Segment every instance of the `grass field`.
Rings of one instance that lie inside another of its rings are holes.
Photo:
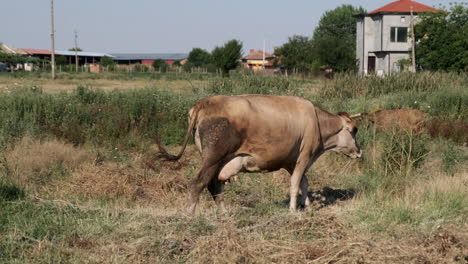
[[[251,76],[233,76],[229,79],[208,75],[199,76],[152,74],[64,74],[53,82],[43,74],[0,75],[0,263],[468,263],[468,152],[465,132],[468,119],[468,75],[445,73],[404,74],[386,77],[357,78],[350,75],[339,75],[333,80]],[[266,174],[241,174],[238,181],[225,186],[229,214],[220,214],[206,190],[194,217],[186,216],[183,211],[188,193],[188,184],[199,168],[201,158],[192,144],[178,163],[157,161],[154,135],[158,132],[173,154],[179,150],[186,127],[186,112],[197,99],[210,95],[244,93],[281,94],[302,96],[330,111],[371,112],[382,109],[412,108],[423,111],[432,122],[431,129],[450,131],[436,134],[395,129],[381,130],[365,120],[361,121],[358,136],[365,157],[360,160],[352,160],[333,152],[320,158],[308,173],[314,210],[288,213],[289,177],[285,171]]]

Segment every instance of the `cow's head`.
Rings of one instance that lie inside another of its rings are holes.
[[[338,115],[341,120],[342,129],[333,137],[334,145],[335,147],[330,150],[342,153],[352,158],[361,158],[362,153],[357,143],[356,138],[357,133],[358,129],[357,130],[356,121],[352,120],[348,113],[340,112]]]

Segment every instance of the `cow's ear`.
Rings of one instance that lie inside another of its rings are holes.
[[[350,115],[346,112],[339,112],[338,115],[340,116],[344,116],[350,118]]]

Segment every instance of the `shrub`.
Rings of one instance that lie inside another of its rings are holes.
[[[411,131],[401,132],[394,131],[390,133],[386,134],[386,138],[384,142],[383,157],[382,163],[384,164],[385,174],[394,174],[404,176],[408,175],[416,168],[420,165],[429,151],[427,147],[427,141],[424,136],[415,134]]]
[[[390,74],[382,77],[374,75],[359,77],[352,73],[341,73],[335,74],[333,79],[325,82],[323,88],[320,92],[321,96],[327,98],[333,97],[342,98],[353,98],[362,96],[369,97],[374,97],[387,94],[404,91],[421,92],[432,92],[446,88],[462,88],[468,81],[468,73],[436,73],[427,72],[415,74],[407,72],[399,73]]]
[[[166,72],[168,68],[168,64],[163,60],[159,59],[157,59],[153,61],[152,66],[154,69],[155,70],[162,72]]]
[[[116,63],[111,57],[105,56],[101,58],[100,65],[104,67],[113,67],[117,64]]]

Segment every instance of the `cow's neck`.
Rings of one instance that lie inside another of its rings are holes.
[[[327,150],[331,148],[335,147],[336,143],[333,136],[337,135],[337,134],[343,127],[341,118],[337,115],[332,114],[317,107],[315,107],[318,119],[320,130],[321,137],[324,150]]]

